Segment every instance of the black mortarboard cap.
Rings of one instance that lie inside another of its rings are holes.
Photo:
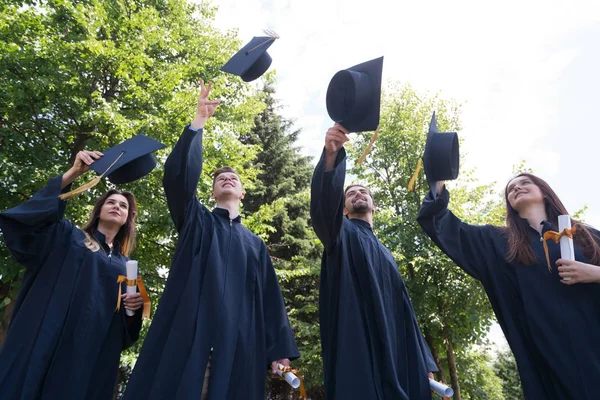
[[[153,139],[142,134],[139,134],[103,152],[104,156],[90,165],[91,169],[100,174],[104,174],[113,184],[122,184],[132,182],[145,176],[152,171],[156,165],[156,160],[152,153],[165,147],[165,145]],[[108,172],[104,172],[109,168]]]
[[[383,57],[377,58],[337,72],[330,81],[326,96],[326,107],[329,115],[334,121],[339,123],[351,132],[358,132],[375,130],[379,124],[380,110]]]
[[[438,181],[452,180],[458,178],[459,168],[459,144],[457,132],[438,132],[436,119],[434,111],[429,127],[425,149],[423,155],[423,165],[426,178],[435,199],[436,196],[436,185]]]
[[[115,184],[122,184],[132,182],[149,174],[156,165],[156,160],[152,153],[167,146],[142,134],[139,134],[103,152],[103,157],[94,161],[89,167],[100,175],[86,184],[70,192],[61,195],[61,199],[67,199],[75,196],[89,189],[94,186],[104,177],[108,177],[111,182]]]
[[[267,52],[267,50],[277,38],[277,36],[262,36],[255,37],[232,57],[226,64],[221,67],[221,70],[241,77],[246,82],[250,82],[258,78],[264,74],[272,63],[272,59]]]

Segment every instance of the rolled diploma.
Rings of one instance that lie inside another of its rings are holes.
[[[138,272],[138,262],[134,260],[130,260],[126,262],[126,275],[128,280],[132,280],[136,281]],[[131,286],[127,285],[126,290],[127,295],[137,293],[137,285]],[[131,310],[125,309],[127,316],[133,316],[136,312]]]
[[[290,372],[286,372],[284,377],[287,383],[293,387],[295,389],[299,388],[300,382],[299,378],[294,375],[294,374]],[[283,371],[279,368],[283,368],[286,366],[282,366],[284,365],[278,363],[278,367],[277,372],[279,376],[283,376]]]
[[[443,397],[452,397],[454,394],[453,389],[441,383],[431,379],[429,381],[431,389],[438,394]]]
[[[575,260],[574,251],[573,240],[566,236],[561,236],[559,244],[561,253],[561,258],[569,260]],[[559,215],[558,218],[559,232],[561,232],[566,228],[571,229],[571,219],[569,215]],[[569,280],[572,279],[567,277],[562,280]]]

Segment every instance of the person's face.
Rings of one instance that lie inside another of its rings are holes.
[[[129,209],[129,204],[127,199],[123,195],[117,194],[113,194],[107,198],[102,207],[100,211],[100,220],[104,223],[110,223],[118,225],[119,227],[123,226],[126,222],[128,217]]]
[[[510,181],[507,187],[507,195],[508,201],[511,207],[518,212],[525,210],[529,206],[536,204],[544,204],[544,197],[540,188],[536,185],[533,182],[528,176],[520,176]]]
[[[370,212],[374,212],[375,206],[373,200],[367,189],[363,187],[359,186],[351,186],[347,191],[345,195],[344,211],[344,215],[353,214],[361,214]]]
[[[219,174],[215,180],[212,193],[213,198],[218,201],[227,198],[231,198],[242,199],[244,196],[243,187],[239,178],[238,175],[232,172],[224,172]]]

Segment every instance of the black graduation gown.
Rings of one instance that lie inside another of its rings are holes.
[[[125,274],[126,257],[116,251],[108,258],[109,250],[102,233],[96,232],[97,241],[104,244],[104,248],[94,253],[84,246],[84,233],[69,221],[63,218],[66,202],[60,200],[62,176],[57,176],[26,202],[0,214],[0,225],[6,245],[16,260],[27,268],[14,309],[5,343],[0,352],[0,400],[24,399],[112,399],[121,351],[137,340],[141,326],[141,310],[132,318],[126,317],[124,307],[115,313],[118,293],[117,276]]]
[[[126,390],[125,399],[200,399],[202,386],[209,353],[213,347],[208,395],[212,400],[239,399],[264,399],[267,365],[272,361],[284,358],[295,359],[299,356],[273,266],[264,242],[242,225],[240,217],[230,220],[228,210],[217,208],[211,212],[198,201],[195,194],[202,167],[202,130],[197,132],[186,128],[165,164],[164,187],[171,216],[180,235],[164,292]]]
[[[324,246],[321,270],[319,307],[326,399],[412,400],[431,399],[428,377],[428,371],[438,371],[418,325],[407,290],[392,254],[379,242],[368,223],[355,219],[348,219],[343,216],[346,155],[343,149],[338,153],[334,170],[324,172],[324,152],[315,170],[311,186],[311,218],[314,229]]]
[[[449,194],[445,188],[443,193],[434,201],[430,192],[425,198],[418,217],[418,222],[435,243],[464,271],[482,283],[501,327],[516,359],[525,397],[530,400],[546,399],[551,400],[585,400],[598,399],[600,395],[592,390],[600,381],[600,284],[579,284],[568,286],[561,283],[555,262],[560,256],[560,246],[552,241],[547,241],[552,269],[549,273],[540,233],[531,227],[530,242],[538,258],[537,265],[528,266],[506,262],[507,237],[499,228],[491,225],[477,226],[464,223],[448,210]],[[575,245],[576,260],[586,262],[581,250]],[[545,221],[543,231],[558,229]]]

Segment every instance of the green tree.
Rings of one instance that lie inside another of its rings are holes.
[[[263,90],[265,109],[255,117],[255,125],[252,130],[239,136],[242,143],[257,146],[261,149],[254,162],[260,170],[254,183],[247,191],[243,204],[246,226],[263,237],[266,243],[276,268],[289,316],[302,357],[293,364],[303,374],[310,397],[316,400],[322,391],[322,365],[318,319],[318,291],[321,248],[311,227],[309,211],[310,202],[308,189],[313,169],[310,157],[302,156],[300,149],[296,144],[300,131],[294,128],[294,121],[281,116],[272,77],[268,77]],[[277,379],[269,381],[269,399],[289,398],[290,392],[289,385]]]
[[[491,350],[486,346],[470,346],[458,352],[457,359],[457,363],[461,373],[461,391],[463,399],[474,400],[508,400],[513,398],[504,397],[503,388],[503,382],[495,373],[492,364]]]
[[[507,400],[523,400],[524,396],[522,390],[520,378],[517,367],[516,362],[512,353],[509,348],[504,348],[496,353],[496,358],[493,364],[494,373],[501,379],[503,398]]]
[[[461,400],[457,354],[485,337],[493,319],[493,313],[480,283],[470,278],[439,250],[416,223],[416,216],[428,187],[423,180],[417,180],[414,193],[406,188],[423,152],[428,124],[435,109],[440,130],[459,130],[458,104],[432,96],[419,94],[408,85],[392,84],[384,93],[382,105],[379,135],[377,141],[363,164],[352,169],[358,180],[366,184],[372,189],[378,209],[375,220],[375,229],[381,241],[395,256],[408,289],[421,327],[441,371],[436,378],[445,382],[448,378],[455,392],[455,400]],[[492,185],[479,185],[470,171],[461,171],[460,181],[447,183],[451,191],[451,208],[458,216],[471,223],[501,223],[502,208],[498,196],[492,193]],[[356,160],[370,140],[370,133],[362,133],[353,137],[351,155]]]

